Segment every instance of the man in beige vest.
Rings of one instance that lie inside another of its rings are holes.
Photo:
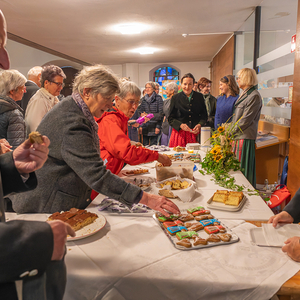
[[[41,88],[33,95],[28,104],[25,115],[25,119],[27,130],[27,134],[33,131],[35,131],[44,116],[53,106],[59,102],[57,97],[64,86],[63,81],[66,77],[62,69],[57,66],[51,65],[44,67],[41,74]]]

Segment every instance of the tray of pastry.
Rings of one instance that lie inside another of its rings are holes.
[[[158,212],[152,216],[174,246],[176,248],[180,250],[192,250],[224,245],[231,244],[239,241],[239,237],[218,220],[211,215],[209,210],[207,210],[203,207],[200,206],[186,210],[188,211],[185,214],[177,215],[172,215],[168,218]]]
[[[212,197],[208,200],[207,204],[207,208],[220,210],[233,212],[238,211],[243,207],[247,200],[247,197],[242,193],[244,192],[239,192],[224,190],[217,190]]]

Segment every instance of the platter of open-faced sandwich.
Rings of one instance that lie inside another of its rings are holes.
[[[243,206],[246,202],[247,199],[243,192],[232,191],[224,190],[217,190],[213,195],[208,201],[207,203],[207,207],[211,209],[215,209],[234,212],[232,211],[239,211]]]

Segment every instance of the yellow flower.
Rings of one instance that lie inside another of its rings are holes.
[[[213,149],[221,149],[221,146],[219,144],[215,144],[217,145],[214,145]]]
[[[218,132],[221,133],[225,131],[225,130],[224,126],[220,126],[218,129]]]
[[[221,155],[216,155],[215,158],[216,162],[218,162],[224,157]]]
[[[217,133],[213,135],[212,136],[213,140],[214,139],[218,137],[220,135]]]
[[[218,153],[218,150],[215,148],[214,148],[209,152],[214,155]]]
[[[221,146],[219,145],[215,145],[210,152],[210,153],[214,155],[220,153],[221,151]]]

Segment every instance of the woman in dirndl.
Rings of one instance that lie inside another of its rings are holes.
[[[245,176],[255,189],[256,183],[255,151],[255,143],[262,105],[262,100],[261,96],[257,90],[257,86],[258,82],[255,70],[247,68],[244,68],[239,71],[236,78],[238,85],[243,91],[235,103],[233,110],[233,116],[232,123],[239,122],[235,132],[237,134],[233,149],[234,152],[237,158],[241,163],[241,170]]]
[[[204,98],[202,94],[193,90],[195,79],[191,73],[187,73],[182,77],[181,81],[181,85],[182,91],[177,94],[172,96],[171,100],[170,109],[170,114],[168,118],[168,122],[173,129],[170,138],[169,147],[174,147],[178,146],[185,147],[187,143],[193,143],[197,142],[196,138],[200,131],[201,125],[204,125],[207,121],[207,112]]]

